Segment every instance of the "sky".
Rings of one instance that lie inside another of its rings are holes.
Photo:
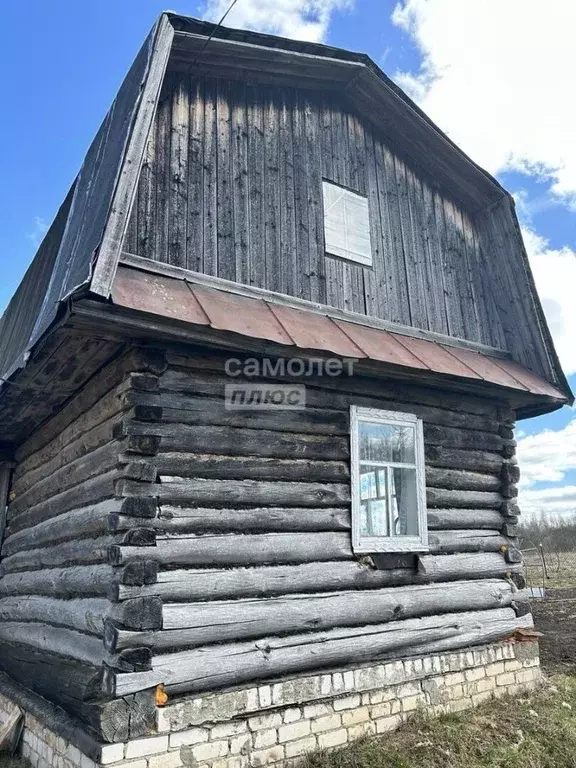
[[[549,0],[545,3],[518,0],[237,0],[225,24],[315,41],[368,53],[470,157],[496,176],[514,196],[536,282],[564,370],[576,391],[576,142],[576,102],[572,97],[576,75],[573,40],[576,23],[576,4],[571,0]],[[0,81],[4,107],[0,130],[0,311],[8,302],[74,178],[91,141],[143,39],[165,5],[155,0],[99,0],[90,4],[64,0],[6,0],[3,4],[4,35],[0,53]],[[518,423],[518,452],[522,473],[520,503],[525,514],[558,516],[576,513],[576,411],[567,407],[553,414]],[[232,0],[172,0],[171,10],[218,21]]]

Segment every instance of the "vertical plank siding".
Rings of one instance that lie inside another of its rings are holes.
[[[213,275],[393,321],[500,347],[504,336],[497,309],[486,287],[485,263],[478,255],[476,228],[469,215],[430,184],[419,170],[391,151],[382,135],[334,94],[213,79],[173,75],[161,103],[147,153],[125,251]],[[368,268],[324,254],[322,177],[367,195],[370,209],[373,268]]]

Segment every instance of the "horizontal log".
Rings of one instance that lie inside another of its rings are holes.
[[[74,713],[81,711],[85,702],[101,697],[102,689],[102,673],[100,668],[77,660],[23,643],[16,643],[0,640],[0,667],[14,679],[28,688],[32,688],[38,694]]]
[[[108,562],[108,548],[122,538],[108,535],[92,539],[73,540],[52,546],[19,552],[2,559],[0,573],[11,573],[16,571],[33,570],[63,566],[94,565]]]
[[[120,501],[113,499],[109,499],[102,502],[68,512],[40,523],[30,528],[26,528],[7,537],[2,548],[2,556],[8,556],[22,550],[32,549],[73,539],[87,538],[108,532],[107,520],[109,513],[120,510]]]
[[[500,620],[491,618],[482,623],[478,623],[466,628],[464,632],[456,637],[452,637],[420,644],[410,649],[410,656],[419,657],[424,655],[435,654],[480,645],[485,645],[497,642],[513,635],[518,628],[530,629],[534,626],[531,614],[516,617],[514,621],[511,617],[505,624]],[[384,656],[384,658],[393,658],[393,656]]]
[[[436,554],[480,552],[500,552],[509,546],[509,540],[497,530],[471,529],[469,530],[451,530],[430,532],[429,537],[430,552]]]
[[[79,485],[118,466],[119,445],[114,440],[91,452],[84,455],[67,465],[53,472],[25,490],[15,491],[15,497],[11,504],[11,513],[14,517],[20,512],[75,486]]]
[[[431,466],[426,468],[426,486],[445,489],[475,491],[496,491],[500,489],[501,482],[498,476],[460,469],[452,469],[433,467]]]
[[[508,564],[502,554],[490,552],[491,553],[469,553],[445,555],[423,555],[418,558],[418,571],[432,582],[443,581],[450,581],[468,578],[482,578],[501,577],[509,572],[520,571],[521,567]]]
[[[305,435],[297,433],[282,433],[273,431],[219,427],[210,427],[174,424],[150,424],[126,421],[123,425],[125,434],[155,436],[160,439],[160,450],[164,452],[194,452],[212,454],[240,456],[244,455],[294,459],[347,460],[349,456],[349,440],[343,437],[316,435]]]
[[[68,445],[63,446],[60,450],[49,448],[42,457],[34,455],[29,458],[34,465],[31,470],[29,461],[21,470],[25,472],[15,484],[16,493],[20,493],[75,461],[109,443],[113,440],[115,426],[121,417],[120,413],[112,418],[92,428]]]
[[[0,625],[0,641],[22,644],[49,652],[57,651],[60,655],[95,666],[101,665],[105,652],[101,638],[63,627],[52,626],[43,622],[33,623],[34,622],[2,621]]]
[[[158,539],[154,552],[154,558],[159,564],[171,567],[195,565],[200,566],[224,566],[293,563],[298,563],[344,559],[352,558],[351,543],[349,533],[320,532],[313,536],[306,533],[276,533],[256,535],[208,535],[183,537],[175,539]],[[146,548],[116,546],[111,548],[111,564],[118,565],[137,558],[145,557],[150,552]]]
[[[177,393],[163,392],[159,395],[138,393],[131,393],[127,396],[134,405],[162,408],[162,422],[168,423],[237,427],[315,434],[347,435],[349,431],[349,420],[348,413],[330,409],[327,401],[325,407],[321,408],[308,407],[290,412],[290,419],[285,418],[286,414],[281,410],[242,410],[226,409],[224,400],[205,397],[184,396]],[[235,384],[231,378],[228,384]]]
[[[497,509],[502,505],[502,496],[496,492],[455,490],[447,490],[439,488],[427,488],[426,492],[427,506],[444,508],[455,507],[469,508],[473,507]]]
[[[63,627],[98,636],[104,633],[104,623],[108,619],[124,627],[135,630],[158,630],[162,625],[162,603],[158,597],[137,597],[118,604],[112,604],[106,599],[95,598],[60,600],[48,596],[11,596],[0,599],[0,622],[43,622],[49,625]]]
[[[347,592],[261,599],[181,604],[166,604],[163,608],[163,630],[158,632],[142,632],[141,644],[160,650],[207,645],[218,642],[231,642],[263,636],[326,630],[334,627],[379,624],[408,618],[463,611],[472,605],[478,610],[509,606],[515,592],[510,584],[502,580],[399,587],[390,589]],[[133,642],[132,632],[125,637],[120,629],[116,638],[116,648],[129,647]]]
[[[0,596],[15,595],[42,595],[61,598],[106,596],[115,577],[115,570],[110,565],[98,565],[94,566],[82,566],[67,568],[44,569],[39,571],[12,573],[4,574],[0,579]]]
[[[379,587],[423,583],[425,579],[413,569],[403,568],[388,570],[378,570],[355,560],[331,562],[317,562],[288,566],[270,566],[246,568],[200,569],[179,569],[160,572],[156,583],[141,587],[119,585],[115,591],[115,599],[121,600],[140,595],[158,595],[165,601],[219,600],[246,597],[269,596],[294,593],[350,589],[375,589]]]
[[[285,377],[265,380],[305,383],[307,390],[307,405],[323,408],[328,400],[333,409],[349,410],[349,405],[359,400],[359,405],[378,408],[406,410],[404,404],[416,405],[419,409],[417,415],[433,423],[435,415],[449,419],[459,419],[457,426],[476,423],[470,415],[478,415],[484,429],[489,420],[497,432],[497,407],[490,405],[485,399],[461,394],[451,395],[444,390],[441,395],[426,388],[404,382],[396,382],[391,379],[375,381],[367,377],[307,377],[300,379]],[[181,355],[180,362],[172,364],[160,378],[161,389],[166,390],[218,396],[223,396],[225,384],[232,380],[224,374],[224,359],[216,369],[215,361],[194,356],[187,359]],[[253,380],[237,377],[233,381],[245,383]]]
[[[464,529],[484,529],[501,530],[505,523],[505,519],[498,510],[484,509],[451,508],[443,509],[430,508],[427,513],[428,527],[430,531]]]
[[[203,505],[228,506],[253,504],[276,506],[280,500],[284,506],[311,507],[325,507],[345,506],[350,503],[350,491],[348,485],[336,484],[274,482],[250,480],[241,480],[183,479],[179,481],[167,482],[161,476],[161,483],[153,486],[154,493],[161,502],[185,502],[189,505]],[[126,496],[151,495],[151,485],[124,480],[117,483],[117,493]]]
[[[8,507],[8,516],[10,531],[13,533],[33,526],[64,513],[73,509],[95,504],[115,496],[115,483],[121,476],[120,472],[115,469],[47,499],[21,512],[14,517],[11,513],[11,506]]]
[[[424,423],[424,440],[427,445],[433,445],[451,448],[467,448],[472,444],[477,450],[497,451],[501,451],[504,441],[498,435],[493,433],[483,432],[476,430],[472,431],[453,427],[442,427]]]
[[[159,518],[153,522],[157,530],[166,533],[232,532],[245,533],[250,531],[269,532],[328,531],[350,530],[350,510],[334,508],[272,507],[225,509],[178,507],[162,504]]]
[[[425,450],[426,464],[435,467],[443,467],[451,469],[457,467],[463,470],[470,470],[479,472],[494,473],[500,473],[503,462],[503,458],[499,453],[479,450],[455,449],[438,446],[437,445],[425,444]],[[471,438],[470,445],[474,445],[474,441]]]
[[[103,635],[104,621],[111,604],[105,599],[94,598],[63,600],[40,596],[14,596],[0,599],[0,621],[11,622],[42,622],[56,626],[64,627],[93,635]]]
[[[106,654],[104,659],[106,666],[115,670],[122,672],[139,672],[151,670],[152,664],[152,654],[149,648],[137,647],[139,648],[126,648],[114,654]]]
[[[357,627],[271,638],[243,643],[217,645],[210,649],[204,648],[170,653],[153,658],[153,670],[159,673],[170,694],[214,690],[230,685],[260,679],[348,664],[357,664],[390,654],[410,655],[411,648],[450,639],[459,647],[461,639],[472,634],[481,639],[487,626],[492,626],[494,639],[508,636],[518,627],[519,621],[512,608],[500,608],[495,610],[467,612],[406,620],[387,624]],[[129,690],[130,677],[117,676],[120,690]]]
[[[152,460],[160,475],[222,479],[239,479],[300,481],[311,482],[347,482],[350,476],[348,463],[342,461],[316,461],[301,459],[282,459],[261,457],[221,456],[206,454],[180,453],[159,453]]]
[[[518,465],[508,461],[506,461],[502,466],[500,476],[503,483],[511,485],[519,482],[520,478],[520,469]]]

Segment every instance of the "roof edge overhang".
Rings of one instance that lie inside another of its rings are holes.
[[[239,351],[285,356],[328,356],[355,359],[354,370],[360,374],[415,379],[424,384],[513,402],[521,417],[554,411],[570,400],[553,385],[511,360],[505,352],[436,334],[400,327],[337,310],[300,299],[296,300],[259,289],[245,290],[233,283],[192,273],[176,276],[135,268],[132,260],[132,266],[121,266],[112,293],[113,307],[85,301],[73,308],[73,313],[96,316],[104,323],[108,312],[113,315],[116,328],[135,336],[142,327],[141,336],[163,338]]]

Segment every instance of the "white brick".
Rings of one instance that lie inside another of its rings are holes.
[[[276,744],[278,740],[278,733],[276,729],[271,729],[267,730],[263,730],[255,732],[253,744],[255,749],[262,749]]]
[[[289,708],[284,711],[284,722],[289,723],[294,722],[300,719],[302,714],[300,708],[296,708],[292,707],[294,708]]]
[[[181,768],[183,765],[179,750],[173,752],[169,752],[161,755],[150,757],[148,761],[148,768]]]
[[[170,748],[176,748],[185,745],[193,745],[207,741],[209,737],[209,730],[206,728],[197,727],[182,731],[181,731],[170,734],[169,741]]]
[[[201,762],[212,760],[216,758],[223,757],[228,754],[228,741],[216,741],[196,745],[191,748],[191,753],[196,761]]]
[[[243,754],[241,755],[248,754],[252,748],[251,735],[248,733],[240,736],[234,737],[230,740],[230,754],[234,755]]]
[[[342,673],[334,673],[332,676],[332,683],[334,692],[338,692],[344,690],[344,681]]]
[[[342,714],[342,725],[346,727],[368,721],[370,717],[369,707],[359,707],[352,710],[344,711]]]
[[[287,743],[285,747],[286,758],[290,758],[300,756],[316,748],[316,739],[313,735],[308,737]]]
[[[352,671],[348,671],[343,674],[344,684],[345,690],[355,690],[354,675]]]
[[[413,696],[405,697],[402,701],[402,711],[406,712],[414,710],[425,703],[425,697],[421,694]]]
[[[110,744],[102,747],[101,752],[101,763],[104,765],[120,761],[124,758],[124,744]]]
[[[248,720],[249,728],[253,731],[279,727],[282,723],[282,716],[278,713],[271,713],[271,714],[253,717]]]
[[[210,740],[219,740],[229,736],[237,736],[249,729],[245,720],[240,720],[238,721],[231,721],[213,726],[210,733]]]
[[[318,744],[320,748],[325,749],[342,745],[348,741],[348,734],[346,729],[343,728],[338,730],[320,734],[318,736]]]
[[[372,706],[371,712],[371,716],[373,719],[377,719],[389,716],[391,713],[391,702],[384,702]]]
[[[516,681],[514,673],[504,673],[506,674],[501,674],[496,677],[496,682],[497,686],[502,686],[513,685]]]
[[[332,713],[332,709],[330,705],[320,703],[322,704],[317,704],[309,705],[304,707],[304,717],[308,719],[309,718],[315,718],[324,716]]]
[[[272,705],[272,694],[270,686],[264,686],[258,689],[260,706],[263,707],[268,707]]]
[[[313,733],[317,733],[336,729],[341,726],[341,715],[337,714],[332,714],[312,720],[311,725],[311,729]]]
[[[383,718],[375,721],[377,734],[379,734],[394,730],[401,724],[402,720],[402,715],[394,715],[389,717]]]
[[[465,671],[465,679],[469,682],[473,682],[481,679],[485,677],[486,675],[485,671],[483,667],[477,667],[475,668],[469,669]]]
[[[334,700],[333,705],[335,711],[339,711],[347,709],[351,709],[360,706],[360,696],[356,695],[352,695],[354,696],[349,696],[339,699]]]
[[[331,675],[323,675],[321,678],[321,694],[326,695],[330,694],[332,691],[332,682]]]
[[[517,671],[523,667],[520,661],[513,659],[515,660],[508,660],[504,662],[505,672]]]
[[[363,722],[365,723],[358,724],[348,728],[348,736],[349,740],[357,739],[365,736],[374,734],[376,729],[375,723],[371,722]]]
[[[306,720],[302,720],[302,721],[283,726],[278,729],[278,739],[280,743],[302,738],[304,736],[309,734],[311,729],[310,721]]]
[[[167,735],[133,740],[127,743],[126,748],[126,759],[143,757],[168,751],[169,740]]]
[[[277,745],[269,749],[263,750],[253,751],[250,756],[250,764],[256,768],[277,762],[278,762],[284,759],[284,746]]]

